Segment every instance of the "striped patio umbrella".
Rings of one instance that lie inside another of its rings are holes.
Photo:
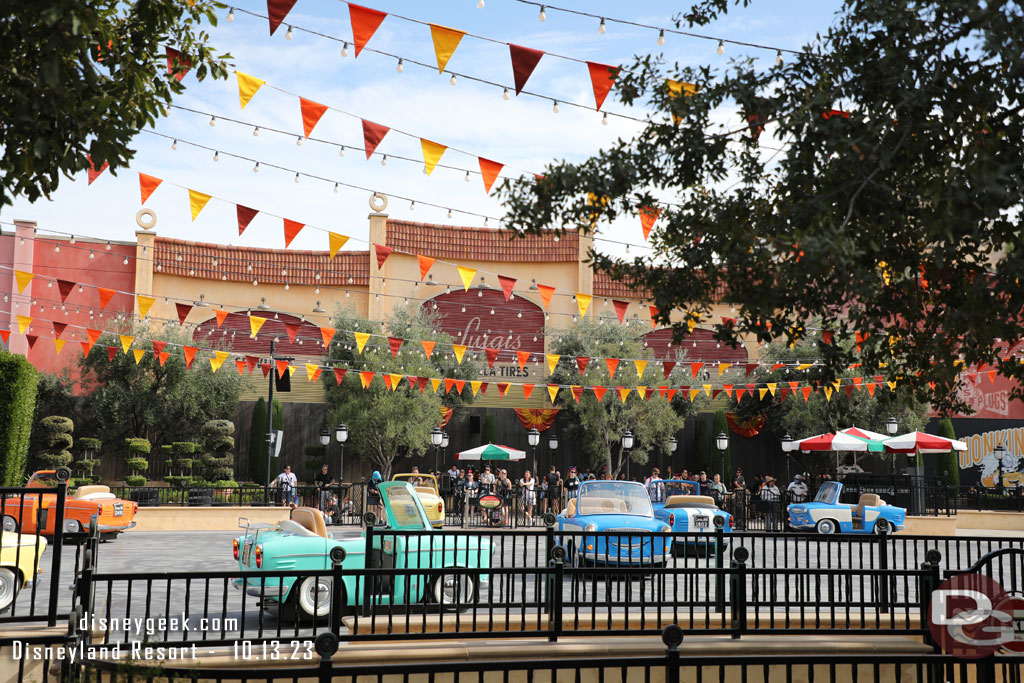
[[[501,445],[487,444],[487,445],[460,452],[456,454],[456,460],[476,461],[485,460],[495,460],[516,461],[525,460],[526,456],[525,451],[520,450]]]
[[[885,440],[884,445],[886,452],[895,453],[913,453],[917,452],[929,454],[938,453],[947,453],[953,451],[967,451],[967,444],[963,441],[955,440],[935,435],[926,434],[917,431],[895,436]]]
[[[854,436],[840,431],[835,433],[828,433],[806,438],[795,442],[794,447],[802,452],[823,451],[828,452],[849,451],[868,452],[884,452],[884,447],[881,441]]]
[[[840,432],[846,434],[860,438],[876,441],[884,441],[889,438],[889,435],[875,432],[855,427],[840,430]]]

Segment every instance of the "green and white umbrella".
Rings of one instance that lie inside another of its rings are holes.
[[[456,460],[478,461],[483,460],[494,460],[517,461],[525,460],[526,456],[525,451],[520,450],[501,445],[487,444],[487,445],[460,452],[456,454]]]

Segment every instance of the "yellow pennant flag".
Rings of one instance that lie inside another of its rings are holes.
[[[471,268],[461,266],[457,266],[458,273],[464,285],[466,291],[468,291],[477,271]]]
[[[306,363],[305,367],[307,374],[307,382],[313,382],[319,368],[317,364],[310,363]]]
[[[703,390],[708,397],[712,396],[711,395],[712,385],[708,384],[703,384],[705,385],[702,385]]]
[[[759,393],[759,400],[763,400],[765,396],[769,391],[767,388],[760,388],[758,389]]]
[[[689,391],[689,399],[692,403],[694,401],[696,396],[700,393],[700,389],[692,389],[692,387]]]
[[[805,370],[811,367],[813,367],[813,363],[803,363],[805,364],[800,364],[797,366],[797,370]]]
[[[826,401],[830,401],[833,391],[832,387],[828,386],[823,386],[822,389],[826,396]]]
[[[547,387],[550,398],[552,405],[555,401],[560,387],[556,384],[548,384]]]
[[[423,153],[425,165],[425,173],[429,176],[435,168],[444,152],[448,148],[444,145],[421,138],[421,145]]]
[[[731,367],[731,363],[718,363],[718,376],[721,377],[725,371]]]
[[[465,34],[461,31],[433,24],[430,24],[431,33],[438,65],[439,73],[443,72],[448,62]]]
[[[230,352],[224,351],[215,351],[215,357],[210,359],[212,371],[215,372],[220,369],[220,368],[228,357]]]
[[[143,295],[136,295],[137,303],[139,311],[139,315],[141,318],[145,318],[154,302],[156,298]]]
[[[289,364],[288,368],[289,376],[295,375],[294,374],[297,369],[297,367]]]
[[[585,317],[587,311],[592,301],[592,295],[577,292],[576,296],[579,312],[581,318]]]
[[[777,383],[766,383],[766,387],[773,397],[777,394],[776,393]]]
[[[648,362],[647,360],[634,360],[634,363],[638,377],[638,378],[642,378]]]
[[[60,355],[65,343],[65,340],[59,339],[54,339],[54,344],[56,351],[56,355]]]
[[[341,248],[346,244],[350,237],[329,231],[329,243],[330,259],[333,259]]]
[[[473,396],[476,397],[482,384],[482,381],[470,381]]]
[[[211,195],[205,194],[194,190],[188,189],[190,204],[192,221],[194,221],[211,198]]]
[[[837,379],[838,380],[834,380],[832,384],[837,392],[840,390],[841,380]]]
[[[357,346],[357,351],[361,354],[367,342],[370,337],[370,333],[365,333],[355,332],[354,336]]]
[[[136,364],[140,364],[141,360],[145,354],[145,351],[141,349],[133,349],[133,353],[135,360]]]
[[[402,378],[401,374],[390,373],[389,376],[391,383],[391,390],[393,391],[397,390]]]
[[[255,339],[262,326],[264,325],[267,319],[263,317],[255,316],[250,316],[249,319],[250,321],[251,337]]]
[[[19,293],[24,293],[25,289],[34,277],[34,273],[18,270],[14,270]]]
[[[243,73],[235,71],[238,82],[240,105],[243,110],[254,95],[265,83],[265,81]]]
[[[125,354],[127,354],[129,349],[134,341],[134,337],[126,335],[120,335],[120,341]]]
[[[885,382],[892,392],[895,392],[896,388],[896,381],[887,381],[889,382]]]
[[[443,380],[436,378],[431,378],[430,382],[432,387],[433,392],[436,393],[438,390]]]
[[[549,374],[554,374],[557,365],[560,359],[560,354],[546,354],[546,357],[549,369]]]
[[[19,330],[19,334],[25,334],[26,329],[29,327],[32,322],[32,318],[27,316],[17,315]]]
[[[632,388],[626,387],[621,387],[617,389],[619,394],[621,403],[625,403],[628,396]]]
[[[454,344],[453,349],[454,353],[457,359],[458,364],[462,363],[464,355],[467,349],[467,345],[460,345]]]

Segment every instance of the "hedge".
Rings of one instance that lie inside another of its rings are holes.
[[[39,374],[23,356],[0,350],[0,486],[17,486],[24,483],[26,462],[32,428]]]

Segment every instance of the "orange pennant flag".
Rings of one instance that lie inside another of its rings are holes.
[[[335,328],[325,327],[319,327],[323,340],[324,347],[326,350],[329,346],[337,330]]]
[[[169,358],[170,354],[169,352],[159,352],[157,355],[159,362],[160,366],[163,367],[167,359]]]
[[[614,375],[619,363],[619,359],[615,358],[606,358],[605,361],[611,378],[613,379]]]
[[[438,65],[439,73],[442,73],[465,33],[461,31],[433,24],[429,24]]]
[[[649,236],[655,222],[660,215],[662,209],[645,206],[640,208],[640,216],[643,235],[645,241],[649,239]]]
[[[601,108],[619,72],[618,67],[591,62],[587,62],[587,64],[592,84],[597,109]]]
[[[193,362],[198,351],[198,347],[184,346],[183,351],[187,369],[191,369],[190,368]]]
[[[436,343],[435,341],[422,340],[421,343],[424,351],[425,357],[429,359],[435,347]]]
[[[601,402],[607,390],[607,388],[603,386],[593,386],[592,389],[598,401]]]
[[[375,373],[371,371],[363,371],[359,373],[362,386],[365,389],[369,388],[370,384]]]
[[[222,309],[218,309],[215,313],[215,315],[217,322],[217,326],[219,329],[222,325],[228,314],[228,311]]]
[[[431,175],[443,154],[446,150],[447,146],[421,138],[421,146],[424,158],[425,167],[425,171],[428,176]]]
[[[541,297],[544,304],[545,310],[549,307],[555,288],[545,285],[538,284],[537,287]]]
[[[235,364],[236,362],[236,368],[239,375],[243,377],[247,364],[246,359],[236,359]]]
[[[452,389],[455,385],[455,380],[452,378],[445,378],[444,380],[445,390],[445,394],[450,393]]]
[[[524,400],[528,400],[532,394],[535,384],[523,384],[521,385],[524,397]]]
[[[422,255],[417,255],[420,272],[420,277],[421,281],[426,280],[426,276],[436,259]]]
[[[526,363],[531,355],[530,352],[522,351],[516,351],[517,359],[519,366],[520,370],[524,369]]]
[[[143,205],[162,182],[162,179],[139,172],[139,177],[141,200]]]
[[[357,57],[386,17],[387,13],[350,3],[349,9],[355,52],[355,57]]]
[[[303,228],[305,224],[287,219],[283,219],[284,239],[286,249],[292,241]]]
[[[301,113],[305,136],[308,139],[313,130],[321,118],[328,108],[327,106],[301,97],[299,97]]]
[[[486,193],[490,193],[492,187],[503,167],[503,164],[480,157],[478,157],[479,164]]]
[[[285,372],[289,372],[289,365],[287,360],[276,360],[275,363],[278,377],[283,377]]]
[[[105,309],[114,295],[117,294],[115,290],[102,287],[97,287],[97,289],[101,306],[101,309]]]

